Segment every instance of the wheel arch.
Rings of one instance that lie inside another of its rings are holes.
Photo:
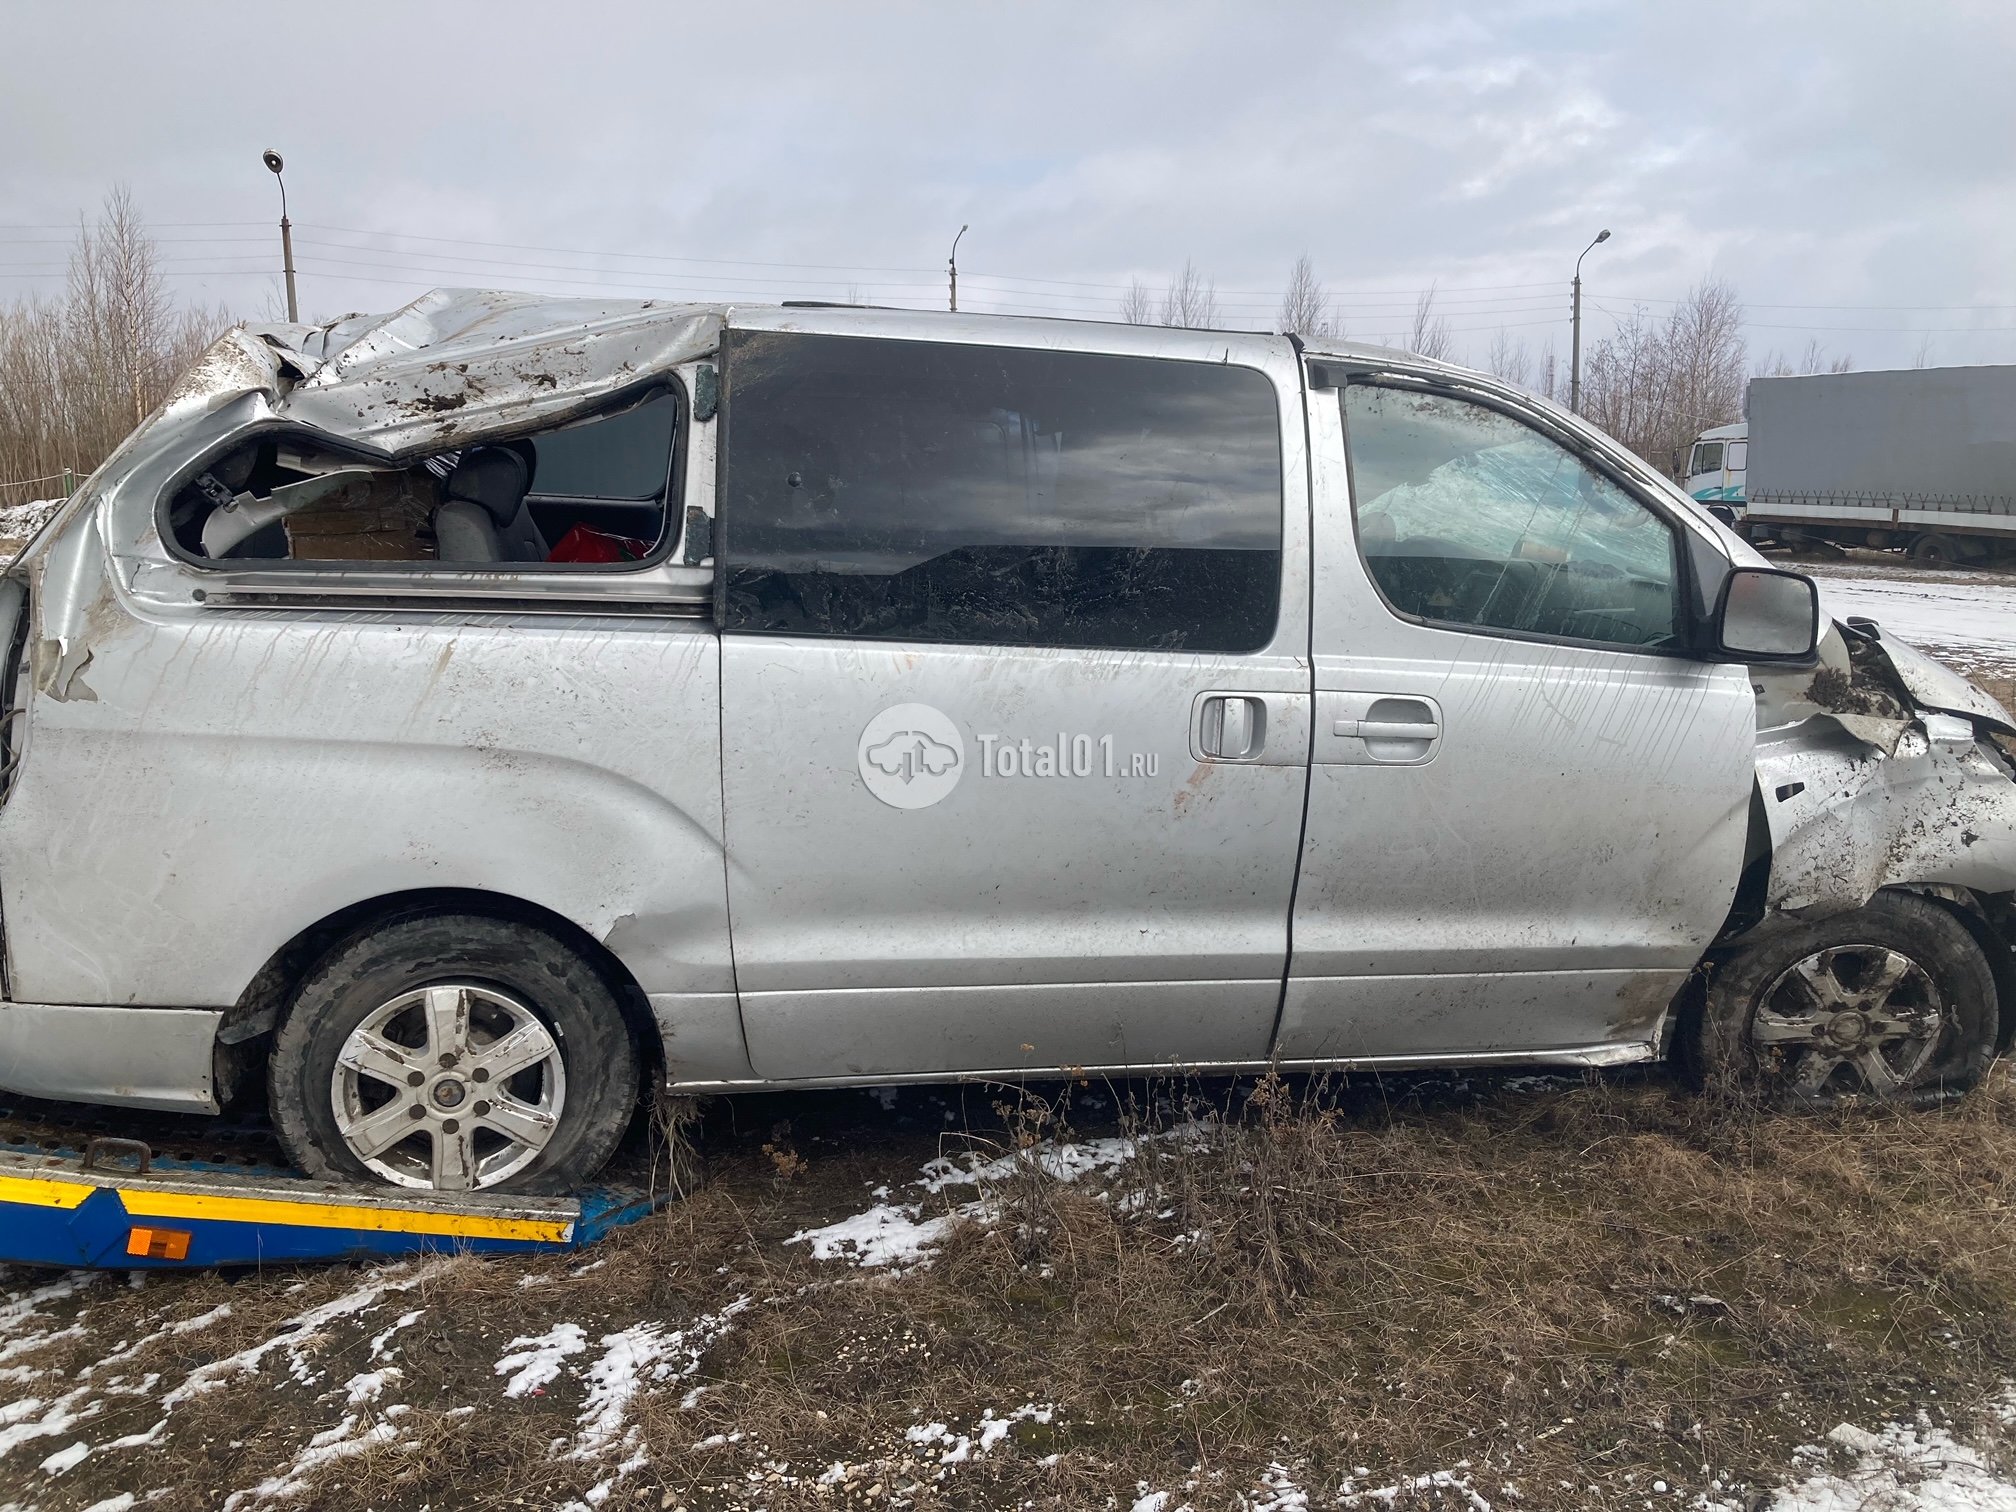
[[[435,914],[470,914],[528,925],[551,935],[583,958],[612,989],[638,1051],[647,1088],[663,1077],[665,1047],[645,993],[619,957],[578,923],[542,905],[508,894],[468,888],[410,889],[354,902],[305,927],[273,951],[220,1022],[215,1055],[218,1102],[230,1102],[263,1081],[264,1047],[278,1028],[301,981],[343,940],[396,919]]]

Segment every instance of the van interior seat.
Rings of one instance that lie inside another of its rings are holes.
[[[511,446],[475,447],[459,459],[446,480],[446,500],[436,511],[433,523],[442,562],[544,562],[550,550],[525,504],[532,480],[531,462],[523,452]]]

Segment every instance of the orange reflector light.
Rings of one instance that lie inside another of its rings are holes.
[[[129,1230],[126,1252],[133,1256],[174,1261],[181,1261],[188,1256],[191,1236],[189,1232],[162,1228],[135,1227]]]

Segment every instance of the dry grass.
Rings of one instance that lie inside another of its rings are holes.
[[[584,1260],[438,1262],[385,1304],[302,1348],[316,1382],[294,1383],[286,1359],[176,1407],[157,1453],[88,1460],[56,1487],[27,1475],[39,1453],[0,1458],[0,1496],[78,1508],[117,1489],[159,1489],[162,1512],[219,1506],[222,1492],[284,1471],[307,1438],[346,1412],[338,1387],[369,1364],[367,1342],[407,1309],[422,1313],[389,1353],[403,1374],[361,1421],[403,1402],[396,1438],[325,1470],[300,1505],[555,1507],[607,1477],[631,1447],[589,1463],[566,1458],[584,1402],[577,1374],[507,1403],[493,1365],[515,1337],[575,1321],[590,1342],[647,1319],[673,1330],[745,1296],[753,1302],[705,1353],[697,1377],[665,1380],[630,1405],[646,1462],[611,1486],[604,1508],[1098,1507],[1147,1483],[1202,1508],[1237,1507],[1276,1463],[1313,1494],[1457,1466],[1497,1504],[1509,1482],[1528,1506],[1639,1507],[1654,1477],[1689,1495],[1716,1479],[1769,1485],[1783,1473],[1790,1448],[1845,1420],[1870,1425],[1926,1407],[1965,1428],[2016,1368],[2016,1089],[2000,1074],[1989,1089],[1954,1109],[1791,1116],[1705,1103],[1656,1078],[1540,1091],[1371,1082],[1123,1088],[1103,1116],[1157,1137],[1112,1177],[1061,1185],[1026,1162],[994,1191],[995,1221],[955,1228],[933,1265],[895,1277],[812,1261],[789,1233],[866,1207],[867,1182],[901,1183],[940,1144],[853,1098],[760,1099],[712,1117],[710,1183]],[[233,1316],[202,1332],[156,1340],[132,1362],[173,1385],[197,1365],[271,1338],[283,1321],[373,1278],[349,1271],[161,1281],[133,1295],[127,1322],[192,1316],[229,1301]],[[965,1131],[989,1151],[1056,1137],[1083,1089],[1069,1088]],[[990,1453],[943,1465],[946,1445],[1025,1405],[1050,1405],[1049,1422],[1023,1418]],[[159,1409],[110,1403],[88,1437],[145,1430]],[[105,1354],[112,1297],[72,1364]],[[1181,1127],[1207,1098],[1219,1118],[1200,1139]],[[953,1437],[920,1446],[905,1432],[933,1422]]]

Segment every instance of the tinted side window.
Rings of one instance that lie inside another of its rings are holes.
[[[1343,392],[1359,542],[1369,571],[1390,604],[1405,615],[1450,625],[1639,647],[1673,643],[1678,629],[1676,541],[1671,527],[1638,500],[1552,440],[1498,411],[1448,397],[1355,384]]]
[[[730,332],[726,370],[726,482],[722,505],[725,629],[946,642],[1217,651],[1255,651],[1270,640],[1278,606],[1281,560],[1280,438],[1275,390],[1262,373],[1238,367],[1099,355],[828,336]]]
[[[636,500],[656,497],[666,486],[677,415],[677,403],[669,393],[617,414],[540,435],[529,443],[536,452],[532,490],[534,495]]]
[[[1693,471],[1698,473],[1721,470],[1723,463],[1723,446],[1721,442],[1700,444],[1697,448]]]

